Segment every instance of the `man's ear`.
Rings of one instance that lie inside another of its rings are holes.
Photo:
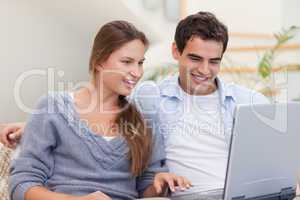
[[[173,42],[172,45],[172,55],[175,60],[178,60],[180,56],[180,53],[175,42]]]

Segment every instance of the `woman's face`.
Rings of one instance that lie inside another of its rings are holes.
[[[101,87],[101,85],[112,92],[118,95],[128,96],[137,83],[143,75],[143,63],[145,59],[144,56],[146,48],[144,44],[139,40],[136,39],[125,44],[120,48],[111,53],[107,60],[100,64],[96,65],[96,69],[98,85]]]

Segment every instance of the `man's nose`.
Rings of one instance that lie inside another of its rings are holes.
[[[204,62],[200,64],[197,69],[198,69],[198,72],[202,73],[204,75],[209,75],[210,73],[209,67],[209,63],[208,62]]]

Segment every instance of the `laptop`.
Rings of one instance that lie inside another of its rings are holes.
[[[300,103],[293,102],[291,103],[265,104],[257,105],[245,105],[237,106],[235,112],[235,116],[231,141],[225,185],[224,196],[224,200],[251,199],[294,199],[297,182],[297,177],[300,173]]]

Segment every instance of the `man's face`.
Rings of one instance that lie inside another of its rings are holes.
[[[180,85],[184,91],[190,94],[195,95],[206,95],[214,92],[217,88],[215,81],[215,79],[220,69],[220,64],[223,53],[223,43],[211,40],[203,40],[199,37],[192,37],[187,43],[182,53],[179,52],[177,48],[175,43],[173,43],[172,50],[173,57],[178,61],[179,67],[179,73]]]

